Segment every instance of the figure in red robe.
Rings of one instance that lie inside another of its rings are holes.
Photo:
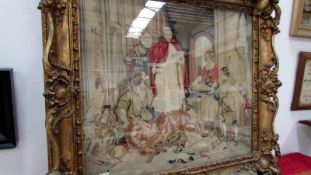
[[[198,94],[201,98],[199,105],[198,111],[199,117],[204,123],[205,128],[209,130],[211,134],[215,131],[216,121],[218,110],[218,93],[217,93],[219,89],[219,75],[218,66],[215,62],[214,50],[215,49],[211,48],[205,52],[204,57],[204,63],[202,66],[202,70],[199,75],[192,84],[193,88],[198,92]]]
[[[185,67],[185,62],[184,53],[181,46],[172,35],[172,30],[168,27],[163,27],[163,37],[151,48],[151,52],[149,58],[149,64],[150,84],[155,98],[153,104],[155,111],[160,112],[168,112],[181,109],[185,95],[185,91],[188,87],[188,80],[187,73]]]

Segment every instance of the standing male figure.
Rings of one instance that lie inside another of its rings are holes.
[[[219,108],[220,114],[219,118],[220,120],[220,124],[223,134],[223,140],[227,140],[227,125],[231,126],[233,133],[233,139],[232,143],[236,146],[238,146],[238,122],[240,122],[240,111],[239,107],[241,106],[241,101],[242,103],[241,97],[238,91],[237,84],[235,80],[232,76],[228,68],[229,67],[222,67],[220,71],[221,72],[220,74],[222,82],[221,84],[220,91]]]
[[[152,47],[149,59],[149,65],[150,83],[154,96],[153,106],[156,112],[169,112],[181,109],[185,95],[185,91],[184,89],[188,87],[188,80],[185,67],[185,62],[184,53],[181,46],[173,35],[171,29],[168,27],[163,27],[163,37]]]

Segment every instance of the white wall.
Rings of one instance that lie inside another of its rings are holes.
[[[47,171],[47,159],[46,136],[44,128],[44,110],[43,85],[43,80],[41,38],[41,17],[40,12],[37,8],[39,0],[0,0],[0,67],[3,68],[9,67],[14,69],[14,80],[16,96],[17,119],[19,140],[17,148],[8,150],[0,150],[0,175],[44,175]]]
[[[17,148],[8,150],[0,150],[0,175],[17,175],[21,174],[28,175],[41,175],[47,173],[47,161],[46,138],[44,126],[44,99],[42,95],[43,91],[43,80],[41,38],[41,23],[40,12],[36,10],[39,0],[14,0],[10,1],[0,1],[0,68],[10,67],[14,69],[16,93],[17,120],[18,126],[19,142]],[[284,85],[279,89],[280,107],[275,124],[276,129],[280,136],[279,142],[283,153],[295,152],[296,151],[311,155],[311,129],[296,122],[302,119],[311,119],[311,111],[292,112],[289,110],[293,92],[297,60],[298,51],[311,51],[311,39],[292,38],[288,36],[290,23],[292,5],[292,1],[285,0],[281,0],[280,4],[283,11],[280,27],[281,33],[276,38],[275,44],[280,60],[280,78]]]

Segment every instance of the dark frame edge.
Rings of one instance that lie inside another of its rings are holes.
[[[17,147],[18,141],[17,120],[16,113],[16,109],[15,92],[14,79],[13,72],[13,68],[0,68],[0,71],[7,71],[9,72],[10,90],[11,102],[10,106],[12,107],[12,116],[9,120],[8,118],[10,124],[9,128],[10,132],[14,132],[12,134],[12,136],[8,137],[7,140],[1,143],[0,144],[0,149],[9,149]]]
[[[311,52],[299,52],[298,57],[298,63],[296,73],[294,89],[294,91],[291,106],[291,111],[306,110],[311,110],[311,104],[309,105],[301,105],[299,104],[299,100],[301,93],[302,84],[304,73],[305,68],[305,64],[307,60],[310,59],[311,61],[311,57],[309,58],[308,57],[309,54],[311,56]]]

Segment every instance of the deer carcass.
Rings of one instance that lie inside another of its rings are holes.
[[[162,152],[166,151],[164,147],[166,142],[167,138],[173,134],[186,131],[191,132],[196,132],[202,136],[206,136],[203,133],[202,127],[197,120],[192,118],[188,113],[182,110],[177,110],[167,113],[162,113],[158,116],[156,120],[148,123],[140,119],[136,118],[131,120],[128,124],[125,130],[126,136],[126,140],[129,146],[133,147],[139,150],[140,154],[145,155],[149,155],[149,158],[147,159],[147,163],[151,162],[154,156]]]

